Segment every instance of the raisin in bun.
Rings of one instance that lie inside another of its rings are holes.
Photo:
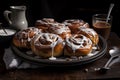
[[[57,57],[63,54],[63,52],[64,44],[62,43],[64,43],[63,40],[59,35],[50,33],[43,33],[38,35],[37,35],[32,39],[31,44],[31,48],[34,54],[35,54],[41,57],[42,58],[46,58],[53,57],[51,56]]]
[[[65,26],[65,24],[60,23],[56,23],[54,24],[50,24],[52,25],[48,28],[48,32],[51,33],[58,34],[61,38],[62,36],[62,40],[63,39],[67,38],[71,36],[71,31],[68,26]]]
[[[78,29],[80,30],[76,33],[81,34],[82,34],[91,39],[93,43],[93,45],[97,45],[99,41],[99,35],[98,34],[94,29],[90,28],[82,28],[84,27]]]
[[[89,27],[89,24],[86,22],[82,20],[78,19],[67,19],[69,20],[65,20],[63,23],[69,27],[72,33],[76,33],[76,30],[77,32],[79,28],[82,27]]]
[[[30,46],[30,42],[31,40],[36,34],[41,33],[41,30],[37,28],[33,27],[29,27],[29,28],[22,30],[16,33],[14,37],[13,38],[13,43],[16,47],[30,49],[31,47]]]
[[[71,56],[69,57],[74,56],[78,56],[76,57],[87,55],[92,51],[92,41],[87,37],[81,34],[75,34],[73,35],[69,38],[66,39],[66,42],[64,50],[64,55],[67,56]]]

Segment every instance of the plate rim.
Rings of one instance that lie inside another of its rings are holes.
[[[26,53],[21,52],[17,47],[16,48],[12,42],[11,44],[11,48],[14,54],[16,55],[26,62],[27,62],[38,65],[43,66],[60,66],[58,67],[63,66],[73,66],[86,64],[91,62],[95,61],[100,58],[106,53],[107,49],[107,43],[105,39],[101,36],[99,34],[99,45],[101,41],[103,44],[102,45],[102,49],[98,52],[99,54],[91,56],[85,60],[75,60],[67,61],[67,60],[63,62],[64,61],[57,61],[45,59],[44,60],[42,59],[38,59],[25,54]]]

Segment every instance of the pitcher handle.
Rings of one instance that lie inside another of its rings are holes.
[[[9,24],[12,24],[12,22],[9,17],[9,14],[13,13],[12,12],[8,10],[5,10],[3,14],[4,14],[5,19],[7,20]]]

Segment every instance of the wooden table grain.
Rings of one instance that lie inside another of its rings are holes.
[[[107,44],[108,46],[107,51],[104,56],[103,56],[99,59],[95,61],[84,65],[73,67],[65,67],[67,68],[61,67],[57,68],[53,67],[46,67],[34,69],[15,69],[7,70],[5,67],[4,61],[2,59],[4,52],[4,48],[0,47],[0,80],[88,80],[92,79],[90,80],[97,79],[117,79],[119,80],[120,78],[120,63],[116,63],[110,67],[112,69],[109,69],[106,73],[102,73],[98,71],[95,71],[96,67],[97,68],[103,67],[110,57],[109,53],[108,55],[108,51],[112,46],[116,46],[120,48],[120,38],[113,32],[111,32],[111,34],[107,42],[109,44]]]

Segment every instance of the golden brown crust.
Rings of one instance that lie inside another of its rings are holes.
[[[31,48],[34,54],[35,54],[41,57],[42,58],[48,58],[52,56],[52,48],[39,48],[41,47],[37,48],[36,46],[32,45]],[[62,55],[63,53],[63,45],[61,44],[57,44],[54,49],[54,54],[53,55],[54,57],[58,57]],[[32,44],[33,44],[33,43],[32,42]]]
[[[71,35],[71,31],[68,26],[65,26],[65,24],[59,23],[53,23],[55,24],[51,24],[51,25],[48,29],[49,34],[50,33],[53,33],[59,35],[61,37],[63,38],[61,39],[65,39],[70,37]]]
[[[40,20],[36,20],[35,24],[35,28],[36,27],[43,30],[43,32],[47,32],[48,29],[51,25],[52,24],[58,23],[52,18],[44,18]]]
[[[73,56],[77,56],[77,57],[81,56],[85,56],[89,54],[91,52],[92,48],[92,45],[91,47],[86,49],[86,48],[81,49],[77,49],[74,54],[73,50],[70,48],[72,47],[66,46],[65,45],[64,54],[65,56],[69,56],[69,57]]]
[[[41,30],[37,28],[32,27],[28,27],[30,28],[22,30],[18,32],[17,32],[13,38],[13,44],[17,47],[21,48],[25,48],[30,49],[31,47],[30,46],[30,42],[31,40],[36,34],[41,33]]]
[[[55,34],[49,33],[43,33],[39,35],[37,35],[35,36],[33,40],[32,38],[31,44],[31,48],[34,54],[35,54],[43,58],[48,58],[52,56],[52,49],[53,51],[53,56],[56,57],[57,57],[63,54],[63,50],[64,46],[63,41],[61,37]]]
[[[18,38],[14,37],[13,39],[13,43],[16,47],[23,48],[30,49],[30,45],[28,41],[23,41],[25,42],[20,41]]]
[[[69,56],[79,56],[77,57],[82,56],[84,55],[84,56],[88,54],[92,51],[92,41],[90,39],[83,35],[79,34],[76,34],[74,35],[68,39],[66,39],[66,42],[64,50],[64,55]]]
[[[44,18],[41,20],[37,20],[34,28],[40,29],[38,31],[31,30],[29,29],[23,30],[17,33],[16,34],[13,38],[13,42],[16,47],[23,48],[31,49],[34,54],[41,57],[42,58],[48,58],[52,56],[52,49],[54,53],[53,54],[54,57],[58,57],[62,55],[63,54],[70,57],[73,56],[78,56],[76,57],[88,55],[92,50],[92,47],[98,44],[99,40],[99,37],[97,33],[91,28],[89,28],[89,24],[82,20],[74,19],[70,20],[66,20],[62,23],[59,23],[54,20],[55,19],[49,18]],[[54,49],[53,48],[53,47],[50,45],[54,43],[55,47],[54,45]],[[38,35],[36,34],[41,33]],[[78,47],[79,45],[79,49]],[[40,33],[39,31],[40,30]]]
[[[82,34],[91,39],[94,45],[97,45],[99,41],[99,35],[98,34],[94,29],[90,28],[79,28],[79,32],[78,30],[77,34]]]
[[[72,33],[74,33],[74,34],[78,31],[80,27],[89,27],[89,24],[86,22],[82,20],[76,19],[67,19],[69,20],[65,20],[63,23],[69,27]]]

